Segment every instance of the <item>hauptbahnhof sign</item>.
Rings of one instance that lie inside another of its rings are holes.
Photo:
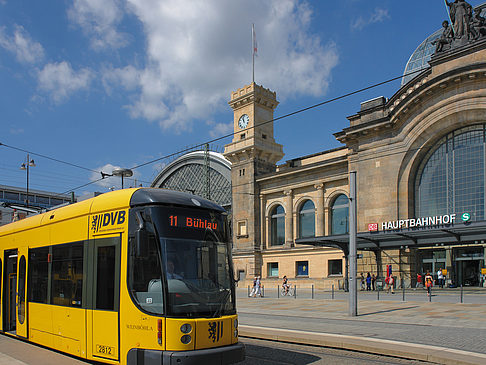
[[[434,216],[415,218],[404,219],[379,223],[374,223],[368,224],[368,229],[371,233],[379,230],[380,227],[382,231],[400,230],[402,229],[415,228],[430,227],[448,225],[455,223],[456,219],[460,219],[463,223],[468,221],[472,218],[469,213],[464,213],[459,217],[461,218],[457,217],[457,214],[448,214],[444,215]]]

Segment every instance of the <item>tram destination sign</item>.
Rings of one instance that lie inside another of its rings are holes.
[[[389,221],[378,223],[372,223],[368,224],[368,230],[372,232],[381,230],[382,231],[398,230],[412,228],[421,228],[435,226],[452,225],[456,220],[456,216],[459,221],[465,222],[469,220],[471,216],[467,213],[463,213],[459,218],[456,214],[450,214],[435,216],[424,217],[416,218],[402,219],[393,221]]]

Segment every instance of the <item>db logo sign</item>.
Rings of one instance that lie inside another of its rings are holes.
[[[371,231],[378,231],[378,223],[370,223],[372,224],[368,224],[368,230]]]

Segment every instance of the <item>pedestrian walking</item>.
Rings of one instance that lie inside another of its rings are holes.
[[[394,294],[394,280],[393,276],[389,275],[385,280],[385,282],[387,286],[387,293],[388,293]]]
[[[360,290],[363,290],[361,291],[365,290],[365,279],[363,273],[361,273],[360,276]]]
[[[375,274],[372,274],[371,282],[372,284],[372,290],[375,291],[376,289],[376,278]]]
[[[427,291],[427,296],[430,297],[431,295],[431,289],[433,285],[433,278],[429,271],[426,275],[425,278],[425,284]]]
[[[253,281],[253,284],[252,289],[249,295],[249,297],[253,297],[257,294],[256,293],[257,277],[255,277]]]
[[[371,285],[372,279],[370,274],[368,271],[366,279],[366,291],[371,291]]]
[[[437,272],[437,279],[438,283],[437,283],[440,288],[443,288],[444,284],[444,276],[442,270],[443,269],[439,269]]]
[[[422,275],[419,273],[417,273],[417,277],[416,288],[419,288],[423,287],[422,279]]]
[[[258,295],[260,297],[262,296],[261,289],[261,280],[259,276],[258,276],[256,280],[256,287],[255,298]]]

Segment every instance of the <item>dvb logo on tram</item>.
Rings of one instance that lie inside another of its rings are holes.
[[[92,233],[99,233],[109,231],[117,230],[123,227],[119,227],[125,223],[126,215],[126,211],[122,210],[118,211],[98,214],[92,216],[91,221],[91,229]]]

